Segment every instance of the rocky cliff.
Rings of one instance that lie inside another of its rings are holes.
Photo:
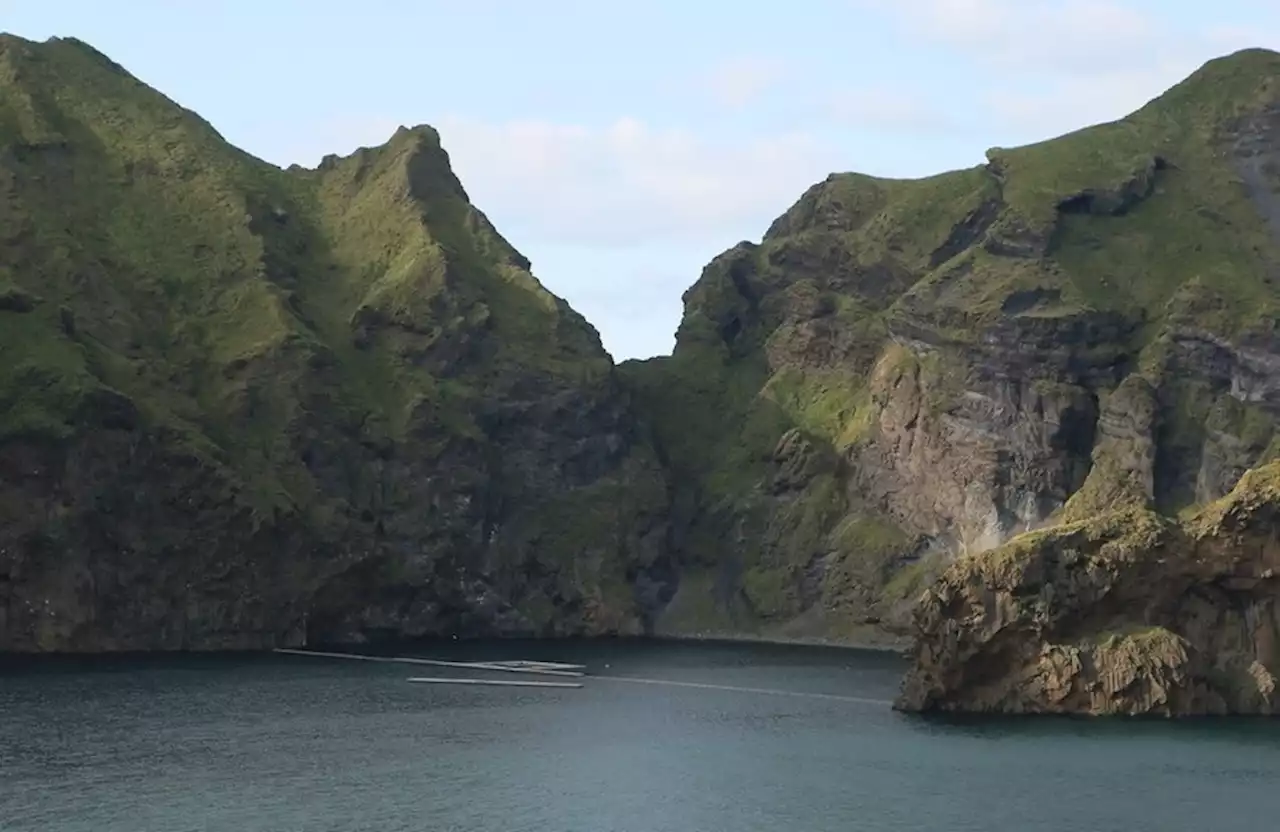
[[[658,631],[735,633],[916,645],[916,669],[904,690],[903,707],[1128,711],[1263,710],[1276,658],[1267,643],[1268,578],[1234,594],[1212,590],[1224,574],[1264,575],[1267,557],[1252,543],[1269,535],[1267,511],[1250,515],[1247,533],[1183,518],[1228,495],[1245,472],[1276,459],[1280,348],[1276,335],[1280,270],[1280,54],[1252,49],[1214,61],[1128,118],[1027,147],[991,149],[983,166],[910,182],[839,173],[814,186],[755,243],[741,243],[714,261],[687,294],[674,355],[624,366],[673,476],[672,534],[684,569],[677,593],[658,619]],[[1143,592],[1155,599],[1190,593],[1200,600],[1144,611]],[[1197,551],[1240,552],[1192,568]],[[1055,599],[1049,613],[1032,603],[1039,592]],[[1200,658],[1234,639],[1230,656]],[[1213,684],[1190,681],[1221,672]]]
[[[642,633],[668,593],[665,477],[593,328],[533,279],[529,264],[469,202],[433,129],[400,129],[385,146],[325,160],[316,170],[274,168],[229,146],[212,128],[80,41],[58,39],[38,44],[4,35],[0,47],[0,650],[208,649],[424,635]]]
[[[1122,510],[1024,535],[988,555],[960,559],[928,592],[916,615],[922,636],[897,706],[902,709],[1146,715],[1193,715],[1280,712],[1280,694],[1274,674],[1280,666],[1280,462],[1248,472],[1229,495],[1178,521],[1138,509]]]

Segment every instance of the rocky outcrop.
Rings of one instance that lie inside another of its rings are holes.
[[[1104,397],[1097,425],[1097,435],[1092,454],[1092,465],[1082,486],[1067,501],[1057,519],[1068,522],[1127,507],[1146,509],[1152,507],[1154,499],[1156,432],[1158,413],[1157,390],[1145,376],[1135,372]]]
[[[1050,321],[1031,325],[1015,319],[990,330],[980,345],[904,338],[886,350],[868,382],[876,417],[868,437],[849,449],[859,491],[904,529],[946,542],[957,553],[982,551],[1000,544],[1014,534],[1040,526],[1080,488],[1090,470],[1090,454],[1098,439],[1097,391],[1110,385],[1125,356],[1115,354],[1114,345],[1124,343],[1124,328],[1101,316],[1099,321]]]
[[[917,611],[918,643],[897,707],[907,710],[992,711],[1015,713],[1072,713],[1176,716],[1237,713],[1276,713],[1280,706],[1274,674],[1280,671],[1280,513],[1280,464],[1249,472],[1229,495],[1180,523],[1135,508],[1021,536],[1002,548],[958,561],[925,595]]]

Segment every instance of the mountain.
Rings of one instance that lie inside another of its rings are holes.
[[[432,128],[401,128],[385,145],[283,171],[229,146],[214,129],[80,41],[0,39],[0,651],[247,648],[420,636],[644,634],[755,637],[912,647],[913,662],[898,708],[1168,714],[1276,710],[1280,651],[1276,542],[1280,500],[1280,54],[1253,49],[1215,60],[1129,117],[1031,146],[991,149],[984,164],[915,181],[836,173],[812,187],[755,242],[740,242],[712,261],[688,291],[673,355],[614,367],[591,326],[534,278],[529,264],[470,202]]]
[[[673,539],[680,542],[684,575],[656,628],[914,644],[915,666],[899,705],[911,709],[1180,711],[1203,706],[1253,711],[1276,704],[1270,672],[1280,672],[1279,586],[1268,572],[1271,496],[1243,474],[1280,457],[1280,372],[1280,54],[1250,49],[1215,61],[1129,117],[1027,147],[991,149],[984,165],[909,182],[838,173],[813,187],[755,243],[741,243],[714,260],[687,294],[674,355],[623,366],[673,475]],[[1131,675],[1121,684],[1092,645],[1106,633],[1149,633],[1157,626],[1170,635],[1123,637]],[[1172,695],[1136,697],[1125,684],[1176,690],[1193,667],[1217,679],[1195,705]],[[1146,648],[1190,657],[1171,676]],[[1235,524],[1210,521],[1229,506],[1260,504]],[[1073,682],[1071,696],[1041,680],[1050,664]],[[1231,573],[1243,588],[1210,592]],[[1177,596],[1157,609],[1140,601]],[[1215,567],[1194,560],[1213,549]],[[1168,575],[1150,560],[1168,557]]]
[[[325,160],[316,170],[275,168],[231,147],[208,125],[82,42],[67,38],[34,43],[3,35],[0,51],[0,651],[239,648],[422,635],[639,633],[669,591],[665,477],[594,329],[532,276],[529,264],[470,202],[432,128],[401,129],[383,146]]]

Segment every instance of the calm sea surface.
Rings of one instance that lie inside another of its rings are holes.
[[[1151,832],[1269,830],[1280,824],[1280,721],[1249,720],[1174,724],[1069,720],[925,720],[889,710],[903,665],[897,657],[852,651],[712,644],[522,644],[401,648],[397,654],[576,661],[595,674],[582,689],[531,689],[409,684],[409,675],[486,675],[446,669],[275,655],[12,661],[0,664],[0,830],[7,832],[391,832],[425,830],[432,832],[713,832],[878,830]],[[683,687],[636,680],[691,682]]]

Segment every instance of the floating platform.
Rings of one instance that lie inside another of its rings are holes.
[[[571,664],[525,660],[517,660],[490,662],[463,662],[411,657],[398,657],[372,656],[360,654],[286,648],[275,648],[273,652],[282,654],[390,663],[399,663],[476,670],[484,670],[554,676],[571,677],[584,677],[585,666]]]
[[[533,687],[544,688],[582,688],[583,684],[579,682],[561,682],[530,680],[509,680],[461,678],[427,677],[411,677],[406,680],[412,683],[454,684],[488,686]]]
[[[491,666],[501,666],[508,669],[549,670],[570,671],[584,671],[587,666],[579,664],[525,660],[505,660],[484,663]]]

